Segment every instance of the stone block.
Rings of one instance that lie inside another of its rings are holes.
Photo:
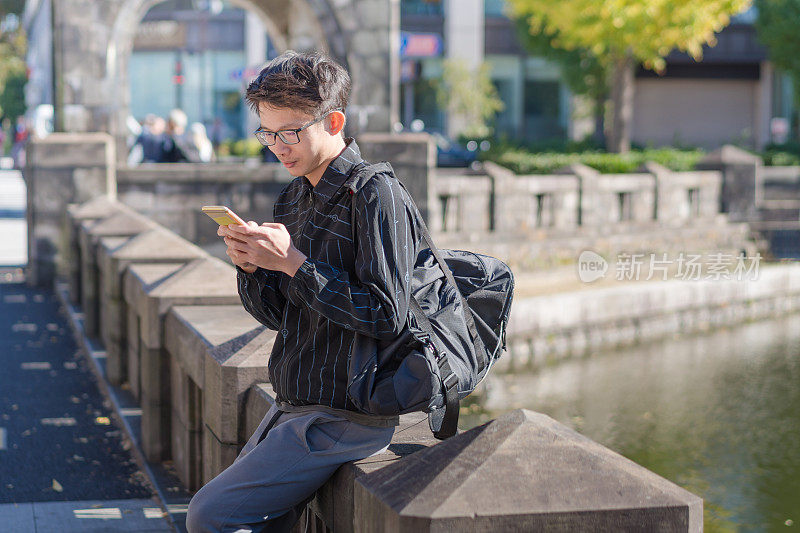
[[[431,136],[427,134],[392,134],[366,133],[359,136],[359,146],[365,159],[372,162],[385,161],[390,161],[399,180],[407,187],[426,223],[430,224],[435,192],[433,181],[436,165],[436,152],[434,143]]]
[[[235,461],[242,447],[241,445],[222,442],[207,428],[203,428],[202,435],[202,460],[196,464],[202,467],[202,475],[203,483],[207,483]]]
[[[172,460],[181,481],[191,490],[198,490],[202,483],[202,422],[199,415],[201,398],[197,385],[183,372],[175,358],[170,358],[171,403],[172,409],[170,438],[171,444]]]
[[[55,132],[41,139],[32,140],[28,148],[30,152],[29,157],[33,158],[37,165],[46,168],[64,168],[102,166],[113,160],[108,153],[112,140],[110,135],[103,133],[96,133],[76,134]]]
[[[439,442],[433,436],[428,426],[426,414],[421,413],[412,413],[400,417],[400,424],[396,429],[390,445],[386,452],[351,463],[346,464],[339,468],[331,479],[318,490],[315,500],[310,505],[315,513],[333,531],[356,531],[360,520],[355,493],[356,481],[366,475],[397,463],[401,458],[410,456],[435,445]],[[379,527],[376,531],[382,531]]]
[[[202,426],[214,436],[209,442],[215,441],[221,446],[231,446],[235,449],[244,445],[249,435],[244,417],[246,396],[253,384],[268,380],[267,363],[276,332],[267,330],[250,316],[241,306],[222,305],[218,306],[176,306],[168,313],[165,326],[165,345],[176,365],[200,386],[197,393],[202,395]],[[215,475],[231,463],[220,463],[219,455],[212,458],[203,458],[204,471]],[[173,413],[182,411],[181,406],[172,404]],[[219,471],[209,465],[222,465]],[[216,443],[210,450],[218,450]],[[177,399],[173,393],[173,404]]]
[[[140,398],[139,354],[139,318],[134,308],[126,305],[126,314],[127,318],[126,325],[126,337],[127,341],[126,350],[127,354],[125,358],[127,366],[126,377],[132,393],[136,399]]]
[[[25,173],[28,190],[28,208],[27,213],[29,241],[29,283],[45,285],[52,282],[56,273],[67,277],[70,272],[61,254],[68,245],[59,241],[60,227],[68,203],[84,202],[96,196],[107,195],[113,198],[116,193],[116,185],[114,161],[114,148],[109,135],[102,133],[86,136],[55,133],[43,139],[31,139],[27,147],[27,164]]]
[[[390,445],[386,452],[354,462],[343,465],[317,492],[315,499],[309,505],[330,531],[354,531],[354,518],[357,511],[354,506],[354,481],[362,476],[393,464],[401,458],[415,453],[439,442],[434,438],[427,425],[427,417],[422,413],[413,413],[400,416],[400,424],[396,429]],[[246,399],[246,429],[248,437],[253,434],[264,417],[273,404],[275,395],[271,385],[267,383],[259,383],[251,387]],[[236,459],[234,454],[229,460]],[[206,437],[205,442],[211,442]]]
[[[252,386],[246,397],[245,406],[245,433],[249,438],[255,431],[267,413],[274,403],[275,393],[271,384],[267,383],[259,383]]]
[[[85,317],[85,331],[91,337],[96,337],[100,334],[99,323],[99,270],[97,262],[97,247],[101,238],[106,237],[130,237],[153,228],[155,224],[144,217],[119,204],[111,216],[94,221],[85,221],[81,223],[79,238],[81,254],[81,287],[82,293],[81,302]]]
[[[143,449],[148,460],[156,462],[168,459],[170,455],[170,409],[169,394],[170,372],[168,354],[161,348],[151,348],[142,343],[139,349],[139,374],[140,400],[143,409],[142,420],[142,435]]]
[[[81,261],[78,234],[81,222],[109,217],[117,204],[108,195],[102,195],[82,204],[72,204],[67,206],[66,219],[64,226],[66,233],[65,241],[67,247],[62,251],[68,270],[68,286],[70,301],[74,304],[80,304],[80,269]]]
[[[123,383],[127,378],[126,345],[126,303],[122,296],[122,278],[124,271],[130,264],[145,263],[173,263],[186,262],[206,255],[201,249],[163,228],[157,227],[130,238],[101,238],[98,250],[98,262],[101,283],[100,292],[101,308],[108,310],[101,318],[100,326],[101,337],[106,347],[108,375],[110,381],[115,384]]]
[[[143,414],[142,431],[163,432],[157,437],[152,434],[143,439],[145,453],[150,460],[162,460],[168,457],[168,450],[164,442],[169,443],[170,412],[169,381],[169,355],[164,346],[164,322],[168,311],[174,305],[220,305],[240,303],[234,269],[220,260],[205,257],[184,264],[168,263],[160,264],[134,264],[129,266],[124,275],[124,292],[127,303],[135,312],[138,318],[138,354],[140,403],[158,407],[158,411],[152,409],[146,414],[154,419],[146,421]]]
[[[201,476],[203,471],[197,469],[203,467],[200,460],[202,447],[202,433],[188,428],[176,417],[172,417],[171,424],[171,455],[173,464],[178,477],[188,490],[193,491],[199,490],[203,483]]]
[[[111,337],[110,329],[115,327],[119,330],[125,316],[120,316],[121,306],[121,294],[107,291],[109,273],[105,265],[107,256],[131,238],[129,237],[101,237],[98,241],[97,248],[97,295],[100,312],[97,320],[100,338],[108,351]]]
[[[263,329],[256,335],[254,330],[224,345],[219,345],[207,353],[205,359],[205,397],[209,399],[204,403],[203,418],[205,424],[223,442],[243,445],[246,439],[240,414],[243,407],[246,393],[252,384],[268,381],[268,360],[275,337],[275,332]]]
[[[518,410],[361,476],[354,480],[354,531],[544,531],[703,531],[702,499],[564,426],[544,415],[525,410]]]
[[[165,410],[169,410],[169,404],[161,404],[143,400],[139,402],[142,410],[142,426],[141,444],[145,458],[149,461],[155,463],[168,460],[172,454],[171,449],[170,430],[171,418]]]
[[[761,158],[735,146],[725,145],[702,158],[695,167],[699,170],[718,170],[722,175],[720,206],[720,211],[727,213],[732,221],[754,221],[758,219],[758,207],[763,193],[762,178],[764,162]]]

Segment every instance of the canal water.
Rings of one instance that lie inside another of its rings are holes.
[[[630,348],[598,352],[534,372],[494,373],[487,378],[484,388],[462,408],[461,427],[467,429],[515,408],[525,408],[544,413],[703,498],[705,531],[800,531],[800,316],[795,315],[776,320],[752,323],[704,334],[675,338]]]

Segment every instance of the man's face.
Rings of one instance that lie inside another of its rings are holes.
[[[286,144],[277,135],[274,145],[268,147],[293,176],[307,176],[322,165],[325,161],[330,150],[332,136],[325,129],[326,119],[299,132],[300,143],[294,144]],[[269,106],[263,102],[259,102],[259,113],[261,128],[274,132],[279,130],[294,129],[302,127],[316,118],[312,115],[299,111],[287,108],[277,108]]]

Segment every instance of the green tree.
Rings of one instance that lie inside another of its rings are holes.
[[[447,109],[455,116],[464,121],[465,126],[460,133],[465,136],[483,138],[491,135],[492,131],[491,123],[496,113],[504,109],[504,103],[499,97],[496,88],[492,82],[489,71],[489,66],[485,63],[480,64],[476,69],[471,69],[466,61],[458,59],[448,59],[443,62],[443,74],[437,84],[437,100],[440,107]]]
[[[516,18],[525,20],[534,35],[543,33],[551,37],[552,46],[568,50],[586,49],[610,72],[609,80],[613,117],[607,144],[610,151],[627,152],[630,148],[630,134],[632,119],[634,68],[638,62],[657,72],[664,72],[665,58],[674,48],[689,53],[696,61],[701,59],[703,45],[716,45],[715,34],[723,29],[730,21],[730,16],[742,11],[750,5],[750,0],[508,0],[512,14]]]
[[[25,60],[25,56],[27,48],[27,40],[24,30],[17,26],[10,24],[11,19],[22,9],[24,2],[1,2],[0,7],[0,57],[0,117],[8,117],[13,123],[18,115],[25,114],[23,87],[27,81],[27,70]]]
[[[793,81],[795,108],[800,107],[800,31],[800,0],[755,0],[755,5],[758,11],[756,26],[760,41],[768,48],[770,59],[776,67],[790,75]],[[791,118],[794,132],[798,134],[798,114],[796,109]]]

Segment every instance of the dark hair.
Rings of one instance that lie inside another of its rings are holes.
[[[340,65],[326,56],[316,53],[300,53],[290,50],[270,61],[262,70],[256,79],[248,86],[245,97],[250,108],[257,114],[259,103],[264,102],[272,107],[296,109],[319,118],[333,110],[344,111],[348,103],[351,85],[350,78],[346,70]]]

